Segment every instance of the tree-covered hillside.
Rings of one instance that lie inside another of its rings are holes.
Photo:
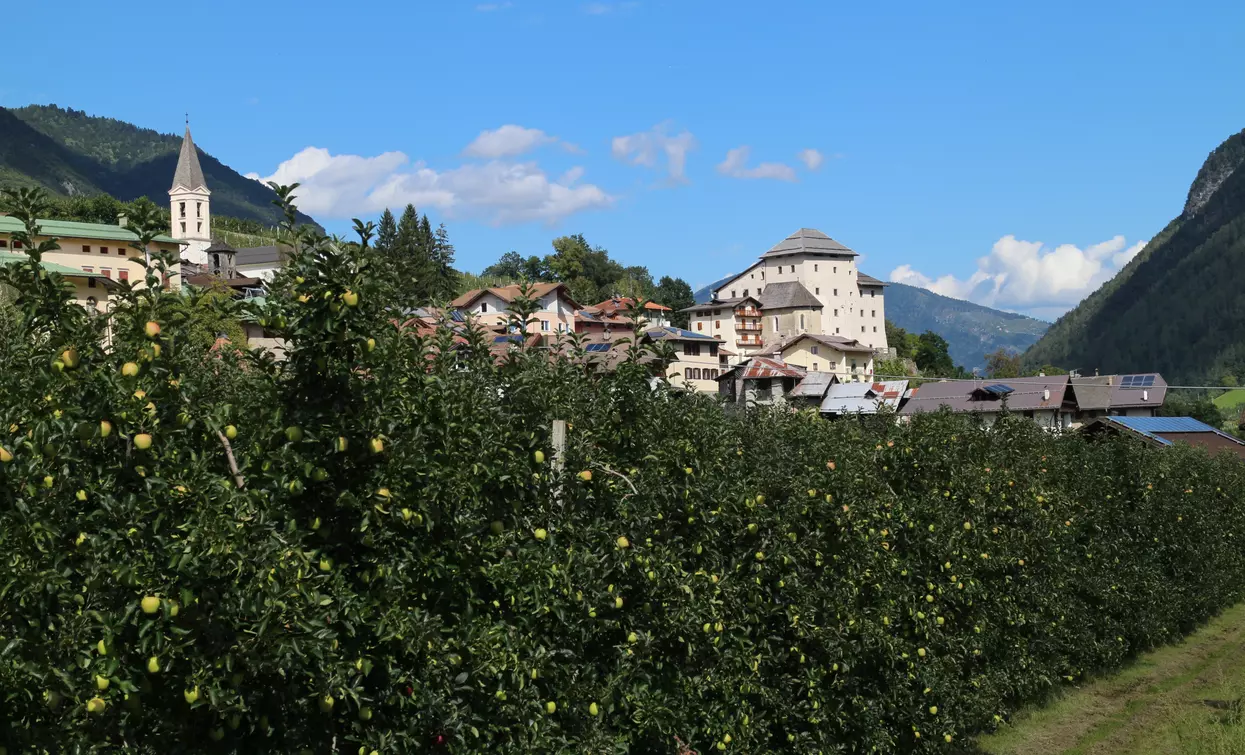
[[[1160,371],[1170,380],[1221,380],[1224,375],[1245,376],[1245,300],[1240,296],[1245,279],[1245,169],[1245,134],[1244,130],[1226,140],[1207,159],[1190,188],[1185,208],[1118,274],[1062,318],[1024,355],[1027,364],[1051,363],[1086,371],[1119,372]]]
[[[34,105],[10,110],[0,109],[0,187],[39,186],[63,196],[107,194],[127,202],[146,195],[158,204],[164,204],[176,165],[182,137],[146,129],[112,118],[91,116],[83,112],[51,105]],[[212,214],[276,225],[281,220],[279,210],[271,204],[275,196],[269,187],[243,176],[199,148],[200,161],[212,196]],[[305,215],[300,218],[305,223],[315,222]]]

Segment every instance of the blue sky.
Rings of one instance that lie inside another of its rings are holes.
[[[413,202],[449,227],[461,268],[478,271],[508,250],[545,254],[554,235],[581,232],[624,262],[703,284],[743,267],[801,225],[818,228],[864,254],[864,271],[1012,310],[1055,316],[1097,286],[1181,209],[1189,183],[1209,150],[1245,125],[1243,97],[1245,3],[1074,2],[1014,3],[709,2],[700,0],[436,2],[214,2],[210,4],[49,2],[7,8],[6,27],[50,30],[49,54],[6,53],[0,106],[52,102],[174,133],[188,110],[198,145],[241,172],[304,180],[303,206],[333,231],[345,232],[352,216],[375,217],[384,204]]]

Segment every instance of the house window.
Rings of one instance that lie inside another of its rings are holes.
[[[866,326],[862,326],[861,331],[862,333],[866,333]]]
[[[89,273],[93,273],[94,269],[93,266],[83,266],[82,269],[85,272]]]
[[[871,312],[870,316],[872,317],[876,317],[876,310],[871,310]]]
[[[703,331],[703,321],[698,321],[697,324],[697,330],[699,331]]]
[[[684,343],[684,356],[700,356],[700,345],[695,343]]]
[[[179,217],[184,218],[186,217],[186,202],[179,202]]]
[[[840,333],[840,328],[836,327],[835,329],[835,333],[838,334]]]
[[[811,353],[814,355],[818,355],[819,351],[818,350],[818,346],[815,345],[811,347]]]
[[[101,246],[100,249],[100,253],[103,254],[108,254],[109,252],[109,248],[105,246]]]
[[[815,287],[815,294],[818,295],[820,294],[820,290],[818,286],[816,289]]]
[[[749,295],[749,289],[744,289],[743,293],[744,297],[748,297]]]
[[[687,375],[688,379],[692,380],[696,380],[701,379],[701,369],[687,369]]]
[[[832,268],[832,272],[836,274],[837,274],[837,266],[835,266]]]
[[[877,331],[877,327],[875,326],[873,326],[873,332],[876,333]]]
[[[124,281],[128,281],[129,277],[128,270],[124,269],[118,269],[118,276],[119,280]]]
[[[818,264],[815,263],[814,266],[814,272],[817,272],[818,270]]]
[[[833,311],[833,315],[837,318],[839,314],[839,310],[838,309],[834,309]]]
[[[14,240],[12,243],[12,249],[19,249],[23,248],[22,242],[18,240]]]
[[[86,302],[87,306],[93,309],[97,308],[98,302],[95,297],[87,297]]]
[[[811,370],[814,371],[818,371],[818,363],[816,362],[812,362]]]
[[[111,279],[112,275],[112,272],[110,268],[100,268],[100,273],[106,278]]]
[[[548,331],[550,323],[546,320],[541,320],[541,331]]]
[[[715,324],[714,327],[716,328],[720,328],[720,320],[715,320]]]
[[[718,347],[716,343],[714,343],[709,345],[709,356],[714,357],[718,355]]]
[[[480,310],[479,310],[481,314],[486,313],[487,313],[488,309],[488,306],[486,302],[482,302],[480,306]]]
[[[730,296],[732,297],[730,298],[736,298],[736,292],[735,290],[731,290]]]
[[[96,288],[96,279],[93,277],[89,277],[87,280],[88,288]]]
[[[876,291],[871,289],[870,294],[871,297],[875,297],[876,295]]]
[[[88,245],[82,245],[82,252],[85,253],[90,253],[90,246]]]
[[[774,330],[777,331],[779,327],[779,316],[773,316],[772,321]]]

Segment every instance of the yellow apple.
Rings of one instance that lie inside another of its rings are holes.
[[[384,444],[382,439],[378,437],[370,439],[370,450],[375,454],[381,454],[384,450]]]
[[[97,688],[101,691],[105,691],[109,688],[110,684],[110,680],[107,678],[96,674],[95,681]]]
[[[7,449],[3,447],[0,447],[0,462],[5,463],[9,463],[13,461],[14,457],[12,453]]]
[[[630,544],[629,539],[625,536],[621,536],[616,539],[616,544],[619,548],[624,549],[629,548]]]
[[[335,702],[334,698],[329,694],[325,694],[318,702],[319,709],[324,713],[330,713],[333,709]]]
[[[156,656],[151,656],[147,662],[146,668],[148,673],[155,674],[161,671],[158,659]]]
[[[145,334],[148,338],[155,338],[161,333],[161,327],[156,321],[148,321],[145,326],[144,330]]]
[[[108,421],[105,420],[100,422],[99,426],[100,428],[100,436],[104,438],[109,437],[112,431],[112,424]]]
[[[359,301],[359,296],[356,292],[348,291],[342,295],[342,301],[349,307],[353,308],[357,306]]]
[[[541,450],[536,450],[534,453],[534,459],[536,464],[543,464],[545,460],[545,453]]]
[[[536,540],[541,541],[545,540],[547,536],[547,532],[544,528],[539,528],[534,531],[534,536]]]
[[[97,696],[87,701],[86,708],[88,713],[95,714],[99,714],[103,713],[107,706],[105,701]]]
[[[599,713],[599,708],[598,703],[594,702],[589,705],[589,709],[588,709],[590,716],[596,717]]]
[[[376,346],[376,342],[374,338],[368,338],[366,342],[366,349],[369,353],[373,351]]]
[[[142,450],[146,450],[150,448],[153,440],[151,434],[141,433],[134,436],[134,444],[137,449]]]
[[[225,429],[225,435],[228,440],[236,440],[238,432],[236,427],[233,425],[228,425]]]
[[[592,474],[591,470],[584,470],[577,474],[579,479],[583,481],[587,482],[592,480]]]
[[[197,685],[191,689],[184,690],[183,696],[187,704],[193,704],[198,700],[200,695],[198,686]]]
[[[158,612],[160,608],[161,602],[159,598],[155,596],[145,596],[140,603],[142,611],[146,614],[154,614]]]
[[[550,701],[545,704],[545,709],[547,713],[551,715],[555,713],[557,709],[557,705],[555,701]]]
[[[60,360],[64,365],[66,369],[72,370],[78,367],[80,360],[78,351],[74,347],[69,347],[62,352],[60,356]]]

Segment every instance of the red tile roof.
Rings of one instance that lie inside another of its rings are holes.
[[[472,290],[453,300],[450,305],[456,308],[468,307],[479,298],[488,292],[508,303],[512,302],[521,295],[522,287],[516,284],[506,286]],[[574,309],[581,308],[572,300],[564,283],[536,283],[531,286],[530,297],[535,298],[540,298],[552,292],[560,290],[561,294]]]

